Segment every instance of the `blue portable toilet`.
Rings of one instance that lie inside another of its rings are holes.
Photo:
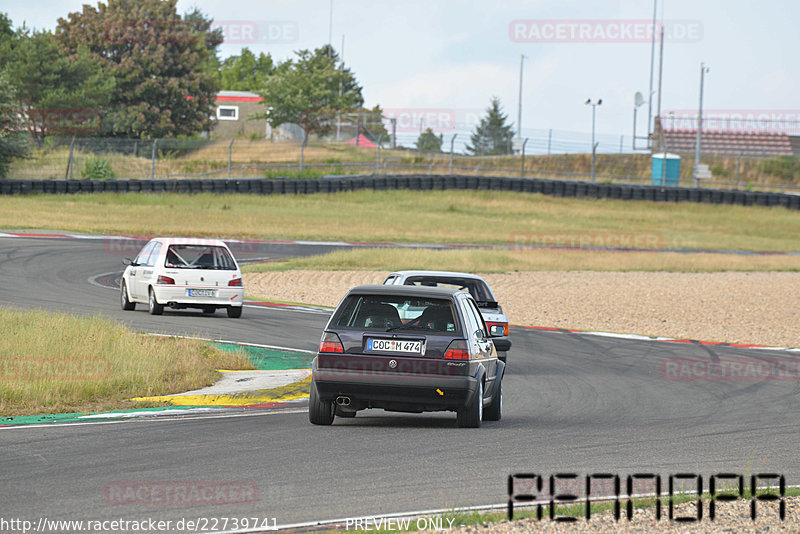
[[[680,168],[680,162],[681,158],[678,154],[664,153],[654,153],[652,156],[651,181],[652,185],[664,185],[674,187],[679,186]]]

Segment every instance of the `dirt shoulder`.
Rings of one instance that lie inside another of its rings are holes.
[[[513,324],[652,335],[723,342],[800,347],[800,273],[770,272],[670,273],[666,272],[520,272],[484,275]],[[388,273],[372,271],[297,271],[244,274],[248,297],[327,306],[335,306],[348,289],[358,284],[381,283]]]

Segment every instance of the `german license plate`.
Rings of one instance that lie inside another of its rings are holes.
[[[413,353],[417,354],[421,353],[422,342],[420,341],[377,339],[370,338],[367,341],[367,349],[373,351],[399,352],[404,353]]]
[[[216,291],[209,289],[188,289],[188,295],[196,297],[216,297]]]

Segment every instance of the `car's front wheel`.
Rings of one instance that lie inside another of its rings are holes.
[[[152,287],[149,290],[149,298],[148,302],[149,306],[149,313],[152,315],[161,315],[163,312],[164,306],[158,303],[156,299],[155,293]]]
[[[309,420],[312,424],[319,425],[331,425],[334,419],[334,411],[335,409],[332,401],[326,401],[319,399],[316,387],[312,382],[310,390],[309,405]]]
[[[484,413],[484,420],[491,421],[497,421],[501,420],[502,414],[502,379],[498,379],[500,380],[497,384],[497,392],[494,397],[492,402],[486,409]]]
[[[478,389],[470,403],[466,406],[458,409],[457,416],[458,426],[464,428],[479,428],[481,424],[483,412],[483,386],[482,382],[479,382]]]
[[[227,307],[227,314],[229,318],[237,318],[241,317],[243,309],[243,306],[233,307],[235,306],[231,306]]]
[[[121,284],[120,290],[121,308],[126,311],[130,311],[135,309],[135,302],[130,302],[127,290],[126,283],[123,281]]]

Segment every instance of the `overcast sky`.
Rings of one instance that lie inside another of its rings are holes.
[[[646,101],[649,82],[651,45],[647,34],[653,13],[653,0],[540,0],[536,1],[442,0],[178,0],[181,13],[195,6],[223,26],[228,37],[220,50],[221,59],[238,52],[245,46],[256,52],[267,52],[279,60],[290,58],[295,50],[317,47],[328,42],[331,34],[334,47],[339,51],[344,34],[344,59],[362,85],[367,106],[379,105],[418,124],[421,115],[428,125],[450,135],[448,121],[467,122],[483,112],[493,95],[499,97],[511,122],[517,123],[520,55],[525,54],[522,108],[523,136],[535,136],[548,129],[588,133],[591,129],[591,107],[584,105],[585,98],[604,100],[597,110],[597,131],[609,136],[631,135],[635,92],[642,92]],[[659,0],[658,10],[669,33],[664,50],[662,110],[697,110],[701,61],[707,62],[704,109],[728,113],[783,113],[798,118],[798,65],[800,2],[772,0]],[[0,10],[8,13],[16,27],[24,21],[31,27],[54,29],[58,18],[79,9],[84,2],[72,0],[2,0]],[[647,116],[647,103],[640,108],[639,118]]]

